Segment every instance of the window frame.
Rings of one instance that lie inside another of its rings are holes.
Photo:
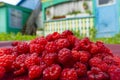
[[[113,5],[116,3],[116,0],[112,0],[114,1],[111,3],[103,4],[99,4],[99,0],[96,0],[97,4],[97,7],[101,7]]]

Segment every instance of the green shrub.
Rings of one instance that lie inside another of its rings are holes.
[[[0,33],[0,41],[9,41],[20,40],[21,41],[34,39],[36,36],[27,35],[23,35],[20,33],[15,34],[13,33]]]

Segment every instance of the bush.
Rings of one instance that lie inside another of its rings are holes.
[[[16,33],[0,33],[0,41],[11,41],[18,40],[22,41],[26,40],[30,40],[36,37],[36,36],[27,35],[23,35],[20,33],[14,34]]]

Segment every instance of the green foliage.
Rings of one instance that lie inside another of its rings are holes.
[[[90,33],[90,38],[95,38],[97,33],[97,29],[96,31],[95,27],[91,27],[93,28],[90,28],[89,35]]]
[[[90,33],[89,39],[90,37],[90,40],[94,42],[99,41],[101,41],[107,44],[120,44],[120,33],[115,35],[116,36],[111,37],[107,38],[109,37],[103,38],[96,38],[97,31],[94,27],[92,28],[91,28],[89,32],[90,32],[89,35]],[[80,36],[80,29],[77,33],[75,30],[72,30],[75,36],[76,36],[81,39],[85,37],[85,36],[81,34]]]
[[[74,15],[81,13],[81,11],[71,11],[73,12],[69,12],[68,15],[71,15],[76,14]]]
[[[108,38],[99,38],[91,39],[94,41],[98,41],[98,40],[102,41],[107,44],[120,44],[120,33],[118,34],[115,35],[115,36]]]
[[[8,33],[10,34],[6,33],[0,33],[0,41],[9,41],[20,40],[21,41],[34,39],[36,36],[27,35],[23,35],[20,33],[15,34],[13,33]]]
[[[92,13],[89,9],[85,11],[87,13],[91,15],[92,15]]]

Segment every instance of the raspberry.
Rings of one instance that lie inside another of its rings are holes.
[[[30,44],[30,53],[36,53],[41,54],[44,49],[44,46],[39,44]]]
[[[12,66],[12,64],[15,58],[13,55],[2,55],[4,56],[0,56],[0,66],[2,66],[7,70],[5,71],[10,71]]]
[[[67,31],[63,31],[61,34],[61,38],[65,38],[70,35],[74,35],[72,34],[74,33],[69,30],[65,30]]]
[[[95,75],[95,80],[109,80],[109,75],[107,75],[107,74],[103,72],[99,72],[99,74]]]
[[[60,50],[58,54],[58,61],[64,65],[65,65],[70,62],[72,58],[71,51],[69,49],[65,48],[64,48]]]
[[[12,46],[16,46],[22,42],[19,41],[15,41],[11,43]]]
[[[5,69],[4,67],[0,66],[0,79],[4,77],[5,75],[6,70]]]
[[[55,43],[53,42],[48,42],[45,47],[45,50],[48,52],[53,53],[57,51],[57,47]]]
[[[110,78],[110,80],[120,80],[120,68],[113,68],[115,69],[111,70],[110,74],[109,72]]]
[[[107,72],[108,68],[108,66],[105,62],[102,62],[96,66],[101,69],[103,72]]]
[[[95,67],[99,65],[102,61],[100,58],[94,57],[90,59],[89,62],[90,67],[91,66],[95,66]]]
[[[25,74],[26,71],[25,68],[21,67],[19,70],[15,70],[14,73],[15,76],[17,76]]]
[[[50,41],[54,41],[53,40],[52,34],[48,34],[46,37],[46,40],[50,42]]]
[[[57,60],[57,54],[55,53],[50,53],[46,54],[43,58],[43,60],[48,66],[55,63]]]
[[[35,43],[37,44],[44,45],[44,47],[47,43],[47,40],[42,36],[43,37],[39,37],[35,39]]]
[[[90,49],[90,44],[91,44],[90,40],[86,37],[87,38],[82,39],[79,44],[79,45],[81,49],[82,50],[89,51]]]
[[[40,67],[44,70],[48,65],[44,62],[42,58],[40,58]]]
[[[58,32],[54,32],[52,35],[52,39],[55,40],[60,38],[60,34]]]
[[[46,80],[58,80],[61,73],[61,67],[59,65],[55,64],[51,65],[51,66],[46,68],[43,72],[43,79]]]
[[[113,61],[113,57],[109,56],[105,56],[103,59],[103,61],[109,65],[114,64],[115,64],[114,59]]]
[[[12,48],[0,48],[0,56],[6,54],[12,54],[13,51]]]
[[[72,48],[74,44],[77,39],[75,36],[71,35],[70,34],[67,38],[70,44],[71,46],[72,44]]]
[[[26,55],[24,54],[22,54],[18,56],[15,60],[12,65],[12,67],[14,70],[14,72],[13,72],[15,76],[21,75],[25,73],[26,72],[25,68],[25,64],[24,64],[26,57]]]
[[[120,68],[120,57],[118,56],[114,56],[113,59],[115,63],[115,65],[119,66]]]
[[[32,66],[31,66],[29,70],[29,73],[28,74],[30,79],[40,78],[39,77],[41,76],[42,72],[42,68],[40,66],[36,65]]]
[[[25,65],[28,69],[32,66],[35,65],[39,65],[40,63],[40,58],[35,54],[31,54],[33,55],[28,56],[25,61]]]
[[[109,80],[109,75],[108,75],[104,72],[102,72],[99,68],[95,67],[93,67],[90,69],[92,70],[87,72],[88,78],[90,80]]]
[[[60,49],[64,48],[68,48],[70,44],[68,40],[66,39],[58,39],[56,42],[57,48]]]
[[[86,65],[79,62],[78,62],[74,64],[74,67],[76,71],[78,76],[81,77],[86,75],[87,71],[87,69]]]
[[[64,68],[61,74],[60,80],[78,80],[77,73],[74,69],[65,68],[65,70]]]
[[[110,50],[106,47],[105,47],[103,43],[99,41],[97,41],[96,44],[98,47],[98,52],[101,53],[106,53],[110,55],[112,55]]]
[[[74,45],[73,49],[71,50],[75,50],[80,51],[81,50],[80,41],[79,39],[76,39]]]
[[[90,59],[90,55],[89,52],[85,51],[80,51],[80,61],[83,63],[89,62],[87,61]]]
[[[4,55],[5,54],[3,48],[0,48],[0,56]]]
[[[96,44],[92,43],[90,46],[90,53],[93,55],[98,53],[98,46]]]
[[[118,68],[118,66],[114,65],[110,65],[108,69],[108,73],[112,73],[114,70]]]
[[[71,53],[73,57],[74,60],[76,61],[80,61],[80,52],[76,51],[77,50],[72,50]]]
[[[25,54],[22,54],[18,56],[13,63],[13,68],[18,69],[22,67],[25,67],[24,60],[25,62],[26,56]]]
[[[26,42],[23,42],[19,43],[16,47],[17,51],[19,54],[28,53],[29,51],[29,44]]]

